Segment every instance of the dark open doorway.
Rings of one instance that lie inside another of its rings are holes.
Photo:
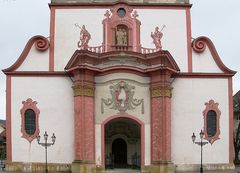
[[[127,166],[127,146],[126,142],[122,139],[120,138],[118,138],[114,140],[112,144],[112,152],[114,159],[114,167],[117,168],[126,168]]]

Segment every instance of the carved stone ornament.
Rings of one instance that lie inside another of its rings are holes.
[[[161,86],[157,87],[151,88],[151,97],[161,97],[165,96],[170,97],[172,96],[172,89],[174,89],[170,86]]]
[[[211,101],[205,103],[206,108],[205,109],[203,112],[204,124],[204,138],[210,142],[212,145],[216,140],[220,139],[220,118],[221,112],[218,107],[220,105],[213,100],[209,100]],[[214,135],[211,135],[207,132],[209,132],[209,129],[210,131],[212,127],[208,127],[209,123],[208,125],[208,112],[209,112],[211,111],[215,112],[216,117],[214,125],[215,131]]]
[[[37,102],[32,100],[33,99],[29,98],[25,101],[22,101],[23,106],[22,107],[20,111],[21,115],[22,123],[21,122],[21,127],[22,137],[29,141],[30,144],[37,136],[38,136],[40,132],[39,127],[39,117],[40,111],[37,107]],[[34,132],[32,134],[28,134],[25,128],[25,112],[28,110],[32,110],[34,112],[35,116],[35,120],[34,124],[31,125],[35,126],[35,128]]]
[[[134,99],[133,97],[135,93],[134,88],[135,90],[135,87],[130,85],[127,83],[123,81],[121,81],[115,85],[110,86],[110,90],[112,98],[104,99],[103,97],[101,100],[101,111],[102,115],[104,112],[104,105],[108,106],[111,109],[118,110],[119,112],[119,114],[125,114],[127,110],[132,110],[136,108],[137,106],[141,105],[141,113],[144,114],[144,100],[142,99]]]
[[[77,85],[72,87],[74,92],[74,96],[76,97],[77,96],[86,96],[93,97],[94,95],[94,87],[89,85],[83,85],[85,86]]]

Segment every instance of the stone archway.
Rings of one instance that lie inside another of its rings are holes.
[[[141,167],[141,164],[144,164],[144,127],[143,123],[141,123],[132,118],[125,116],[113,116],[115,117],[105,121],[103,128],[104,139],[103,143],[103,150],[102,154],[104,155],[103,162],[106,169],[111,168],[132,168],[137,169]]]

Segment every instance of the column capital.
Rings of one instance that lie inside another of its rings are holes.
[[[85,96],[92,97],[94,96],[94,92],[95,88],[93,85],[86,84],[82,85],[80,84],[76,84],[78,85],[75,85],[71,88],[73,88],[74,96],[74,97],[81,96]]]
[[[152,98],[159,97],[170,97],[171,99],[172,95],[172,89],[173,89],[170,85],[166,85],[164,86],[154,86],[150,88],[151,92],[151,96]]]

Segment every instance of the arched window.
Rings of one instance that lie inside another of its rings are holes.
[[[36,129],[36,116],[35,112],[31,109],[27,109],[24,114],[25,118],[24,116],[24,122],[25,130],[28,135],[33,135],[35,133]]]
[[[217,116],[215,111],[211,110],[209,112],[208,110],[207,117],[207,125],[206,123],[207,127],[207,131],[208,137],[212,137],[216,134],[217,130]]]
[[[22,123],[21,126],[22,137],[26,139],[30,142],[38,136],[39,132],[39,127],[38,120],[40,111],[39,110],[36,106],[37,102],[32,100],[33,99],[28,98],[27,100],[22,102],[23,106],[20,112],[21,112]]]
[[[217,106],[220,104],[213,102],[215,101],[211,100],[207,103],[205,103],[206,107],[204,111],[203,110],[204,122],[204,135],[205,139],[209,141],[212,145],[213,143],[213,142],[219,139],[220,131],[219,123],[220,119],[220,115],[221,113]]]

